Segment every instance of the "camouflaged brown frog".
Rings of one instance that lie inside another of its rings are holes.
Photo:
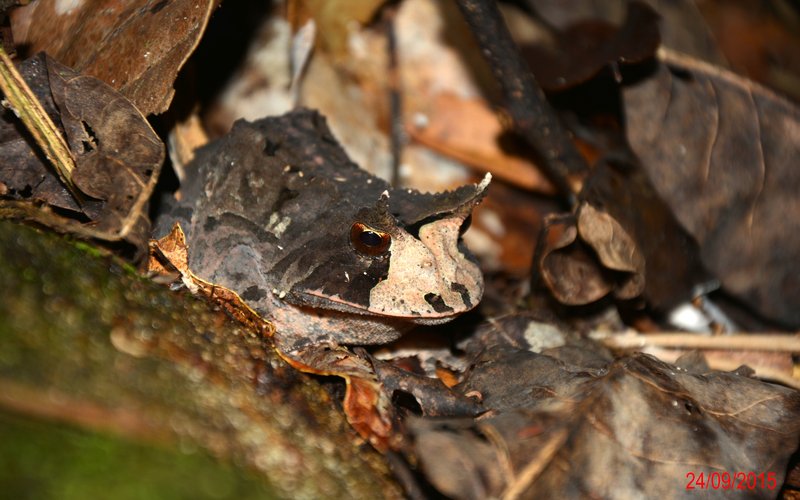
[[[277,347],[287,355],[312,346],[365,345],[391,342],[415,324],[442,324],[477,305],[483,293],[482,273],[460,239],[473,210],[485,194],[490,179],[445,193],[427,194],[405,189],[396,189],[355,165],[333,137],[319,113],[303,109],[253,122],[238,121],[228,135],[198,151],[189,179],[181,186],[181,200],[157,221],[155,235],[162,236],[178,221],[187,235],[190,269],[201,278],[235,291],[256,311],[275,325]]]

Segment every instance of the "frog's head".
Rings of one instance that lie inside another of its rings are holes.
[[[472,211],[485,195],[491,176],[487,175],[481,183],[462,187],[445,193],[425,194],[410,190],[384,190],[370,206],[354,207],[344,223],[330,229],[342,233],[330,239],[328,248],[318,250],[328,258],[323,272],[314,271],[293,285],[288,299],[292,302],[353,313],[398,319],[420,324],[433,324],[445,322],[477,305],[483,294],[483,276],[474,259],[465,248],[461,236],[468,227]]]

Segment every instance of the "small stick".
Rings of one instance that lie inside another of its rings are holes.
[[[597,333],[590,335],[608,347],[621,349],[655,347],[691,349],[734,350],[753,351],[771,351],[800,353],[800,337],[796,334],[779,334],[775,333],[753,334],[742,334],[709,336],[682,332],[650,334],[640,334],[633,332],[618,334],[611,334]]]
[[[391,184],[395,187],[401,187],[400,171],[401,159],[405,141],[402,111],[402,98],[398,54],[397,39],[395,30],[396,6],[389,5],[383,8],[383,17],[386,28],[387,48],[389,78],[390,132],[390,145],[392,160],[392,169]]]
[[[569,133],[560,121],[521,55],[504,22],[495,0],[455,0],[502,89],[506,102],[506,107],[516,129],[537,152],[541,157],[543,165],[551,179],[572,206],[575,202],[575,195],[581,191],[582,177],[587,170],[587,166],[577,149]]]

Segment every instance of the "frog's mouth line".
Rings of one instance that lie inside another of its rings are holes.
[[[412,311],[405,312],[388,310],[375,310],[343,299],[337,295],[333,296],[325,295],[322,290],[309,290],[300,294],[314,297],[314,302],[318,304],[327,304],[320,306],[333,310],[368,316],[400,319],[417,324],[428,325],[442,324],[451,320],[475,307],[479,300],[479,296],[476,300],[467,302],[468,307],[457,309],[446,306],[439,311],[416,312]],[[430,297],[425,301],[437,303],[436,297]],[[430,307],[442,307],[436,305]]]

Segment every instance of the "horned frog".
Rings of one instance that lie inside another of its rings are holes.
[[[194,161],[196,168],[181,186],[181,200],[157,219],[155,235],[163,235],[178,221],[186,234],[189,251],[189,268],[198,277],[236,292],[251,308],[274,324],[276,348],[288,357],[297,356],[315,346],[364,345],[390,343],[415,324],[431,325],[445,322],[475,307],[483,295],[483,277],[475,260],[465,248],[461,239],[474,207],[484,198],[490,178],[448,192],[429,194],[394,188],[355,165],[333,137],[321,115],[314,111],[299,109],[279,117],[271,117],[252,122],[238,121],[228,135],[201,149]]]

